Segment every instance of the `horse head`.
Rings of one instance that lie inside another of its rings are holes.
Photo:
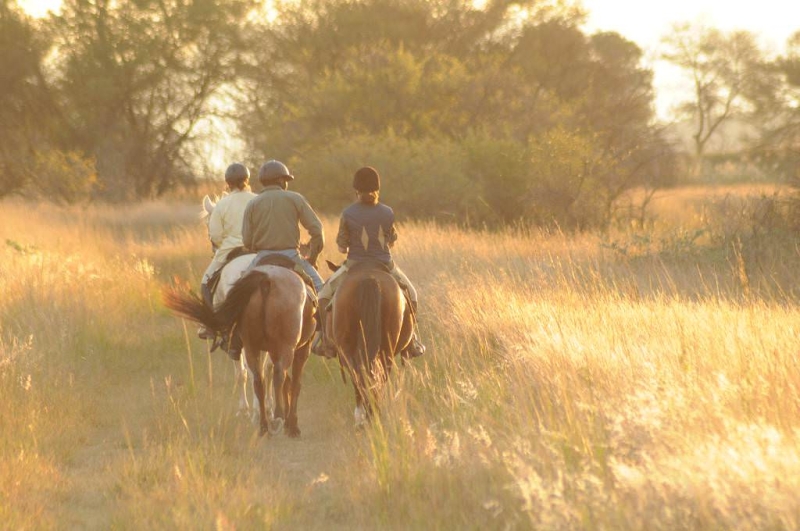
[[[209,217],[216,205],[216,201],[212,200],[210,196],[207,194],[203,197],[202,204],[202,208],[201,217],[205,218]]]

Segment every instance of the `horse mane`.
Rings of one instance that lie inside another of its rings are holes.
[[[228,195],[228,191],[223,191],[221,195],[214,194],[213,197],[207,194],[203,196],[202,203],[202,209],[200,213],[200,218],[205,219],[209,217],[211,213],[214,209],[219,200]]]

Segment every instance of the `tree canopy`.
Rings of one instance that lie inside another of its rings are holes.
[[[642,66],[642,50],[615,32],[587,35],[581,28],[584,13],[570,2],[492,0],[479,7],[469,0],[295,0],[275,3],[270,14],[253,0],[66,0],[60,13],[38,22],[25,17],[7,0],[2,1],[3,99],[4,134],[30,153],[42,153],[37,162],[12,168],[17,146],[0,152],[7,175],[31,175],[40,171],[58,176],[51,184],[68,183],[62,194],[67,201],[83,192],[110,199],[155,197],[196,178],[204,162],[197,155],[198,123],[217,115],[233,120],[247,148],[246,161],[254,167],[270,157],[287,161],[298,176],[296,184],[320,210],[338,211],[349,198],[351,173],[362,164],[373,164],[385,177],[385,197],[404,216],[505,224],[523,219],[575,228],[606,225],[613,217],[616,199],[632,186],[658,186],[673,178],[671,148],[653,119],[652,71]],[[25,177],[4,177],[23,184]]]

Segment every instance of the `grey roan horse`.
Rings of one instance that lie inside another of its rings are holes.
[[[308,296],[304,282],[297,274],[286,268],[274,265],[265,265],[253,269],[234,284],[223,302],[212,310],[195,294],[169,289],[163,291],[164,304],[177,314],[204,325],[208,330],[227,335],[235,329],[242,339],[246,361],[253,376],[254,391],[259,403],[260,433],[276,434],[284,428],[290,437],[300,436],[297,415],[297,405],[301,387],[302,372],[309,355],[310,343],[315,327],[315,310],[313,300]],[[273,380],[274,410],[273,419],[267,415],[264,370],[266,351],[274,366]]]

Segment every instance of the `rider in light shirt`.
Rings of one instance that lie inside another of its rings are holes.
[[[250,191],[249,182],[249,169],[241,163],[233,163],[226,168],[225,179],[228,189],[228,193],[218,201],[210,215],[208,226],[209,237],[215,250],[213,259],[203,274],[201,285],[201,292],[204,300],[208,306],[213,308],[213,296],[209,284],[212,275],[224,265],[231,250],[242,246],[242,224],[243,216],[246,206],[256,195]],[[203,328],[198,333],[201,338],[208,339],[211,335]]]

